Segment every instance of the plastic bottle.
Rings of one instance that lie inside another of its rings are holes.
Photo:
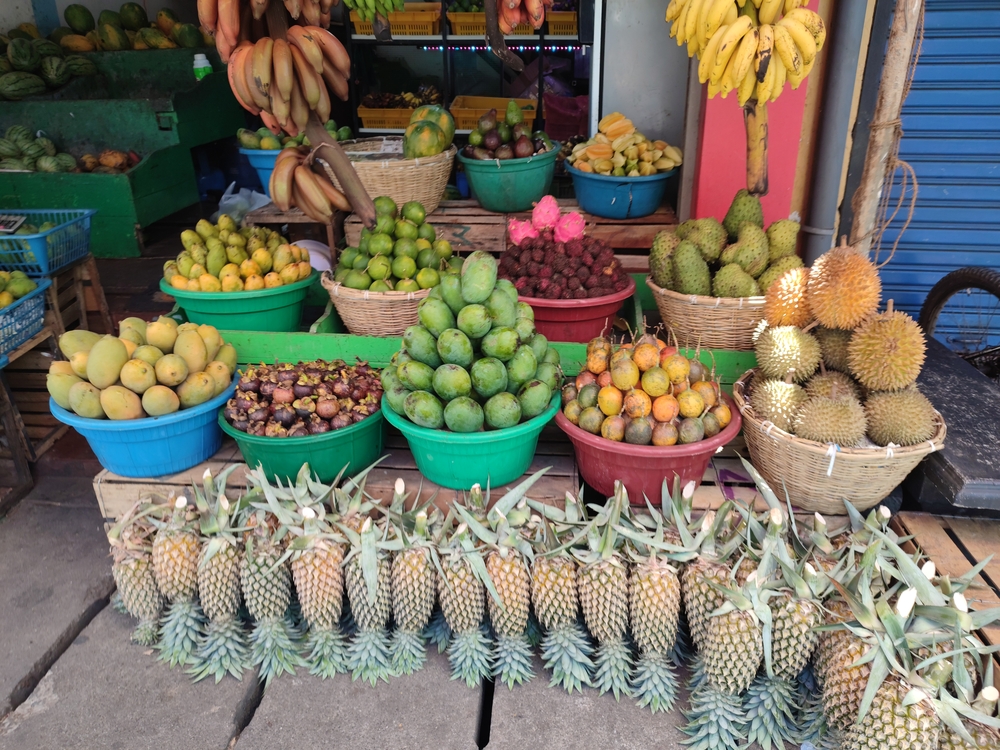
[[[194,55],[193,65],[195,78],[198,80],[202,79],[213,72],[211,64],[208,60],[206,54],[198,53]]]

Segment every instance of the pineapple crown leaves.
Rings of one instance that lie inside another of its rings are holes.
[[[138,500],[122,516],[107,534],[109,543],[116,548],[145,553],[151,551],[152,547],[151,540],[148,544],[135,541],[136,537],[128,532],[140,524],[150,526],[152,517],[163,513],[165,506]]]
[[[564,499],[564,508],[562,508],[529,498],[527,498],[528,507],[539,514],[543,518],[554,522],[560,525],[572,526],[582,524],[586,522],[584,507],[579,498],[583,496],[583,487],[576,496],[567,490]]]
[[[768,677],[774,677],[771,650],[773,619],[767,600],[773,592],[766,588],[759,572],[755,571],[750,574],[745,585],[740,589],[723,586],[707,578],[704,582],[726,597],[726,601],[717,609],[711,613],[709,617],[718,617],[737,610],[750,613],[761,623],[765,666]],[[765,552],[765,558],[769,553]]]
[[[946,690],[942,690],[936,699],[930,699],[938,716],[946,726],[961,737],[972,747],[976,747],[977,743],[969,733],[961,717],[995,729],[1000,729],[1000,720],[992,715],[995,705],[995,701],[978,699],[970,705],[967,701],[954,697]],[[985,688],[983,694],[988,690],[996,688]]]
[[[511,511],[525,499],[529,490],[551,467],[546,467],[539,470],[510,490],[486,513],[487,520],[494,524],[497,517],[502,516],[509,517]],[[476,492],[477,484],[470,495],[470,500],[477,503]],[[490,491],[488,483],[485,503],[488,508]],[[478,507],[474,505],[470,507]]]
[[[471,533],[468,524],[463,521],[457,525],[455,529],[447,539],[444,545],[439,547],[439,553],[442,558],[460,558],[465,560],[469,565],[475,577],[484,586],[495,601],[501,602],[501,598],[493,583],[485,564],[482,553]],[[451,591],[451,586],[441,567],[438,557],[433,557],[434,563],[441,578]],[[454,519],[449,513],[449,518],[453,523]]]
[[[380,527],[372,518],[366,518],[362,525],[360,532],[356,532],[348,526],[340,523],[337,524],[351,542],[351,551],[345,556],[344,564],[355,557],[359,557],[363,575],[366,584],[368,603],[374,605],[378,590],[378,568],[379,556],[403,548],[399,539],[388,539],[388,525]]]
[[[702,530],[689,547],[679,547],[665,541],[665,520],[661,512],[647,502],[649,515],[635,513],[631,508],[626,509],[625,518],[626,523],[619,524],[617,532],[627,539],[629,543],[626,548],[629,557],[635,562],[643,561],[651,558],[660,557],[677,562],[687,562],[696,556],[695,550],[700,543]]]

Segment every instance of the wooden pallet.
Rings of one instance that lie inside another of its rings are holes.
[[[89,254],[51,278],[52,284],[46,292],[46,303],[45,322],[58,336],[68,330],[83,329],[106,333],[114,333],[115,329],[101,283],[96,261]]]
[[[904,512],[894,517],[891,525],[898,534],[913,538],[902,546],[908,553],[918,549],[935,564],[938,574],[956,578],[965,574],[978,563],[1000,553],[1000,521],[992,520],[938,516],[924,513]],[[971,609],[978,610],[1000,607],[1000,557],[995,557],[983,570],[972,587],[965,592]],[[1000,646],[1000,625],[994,625],[979,631],[979,635],[986,645]],[[1000,689],[1000,655],[994,654],[995,685]]]
[[[46,375],[56,352],[56,336],[52,327],[46,326],[41,332],[9,355],[10,362],[3,370],[5,384],[9,390],[11,400],[15,408],[13,417],[23,446],[29,461],[37,461],[69,428],[54,418],[49,409],[49,395],[46,388]]]

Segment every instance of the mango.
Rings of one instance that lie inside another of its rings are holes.
[[[279,287],[283,285],[282,279],[278,273],[272,271],[264,276],[264,284],[265,288],[272,288]]]
[[[227,343],[222,345],[215,357],[216,360],[222,362],[228,366],[231,374],[236,372],[237,366],[237,353],[235,349],[232,345]]]
[[[517,395],[521,410],[522,418],[529,419],[539,415],[547,409],[552,397],[552,392],[548,385],[540,380],[536,379],[528,382],[520,388]]]
[[[271,271],[272,267],[272,260],[271,255],[264,247],[260,247],[252,251],[251,260],[257,265],[260,270],[259,275],[263,276],[265,274]]]
[[[258,275],[249,277],[243,283],[243,290],[250,291],[264,289],[265,287],[265,278]],[[269,277],[272,274],[268,274]]]
[[[221,213],[216,221],[216,225],[220,230],[227,230],[231,232],[237,232],[238,228],[233,218],[227,214]]]
[[[492,327],[514,327],[517,320],[516,311],[516,305],[509,295],[501,289],[494,289],[486,300],[484,304],[489,313]]]
[[[180,237],[183,247],[187,250],[193,245],[202,243],[202,237],[196,232],[192,230],[184,230]]]
[[[163,351],[156,347],[148,344],[143,346],[138,347],[132,356],[135,359],[141,360],[153,367],[157,361],[164,356]]]
[[[207,324],[202,324],[197,329],[206,347],[206,357],[208,362],[213,361],[222,345],[222,339],[215,327]]]
[[[240,273],[240,277],[245,280],[247,278],[255,275],[259,276],[262,275],[262,269],[255,261],[248,258],[241,263],[239,267]]]
[[[303,260],[297,264],[299,280],[304,280],[310,276],[312,272],[312,268],[310,262],[307,260]]]
[[[497,263],[493,256],[483,251],[474,251],[464,261],[461,272],[461,290],[463,299],[469,304],[485,302],[494,290],[497,276]]]
[[[89,356],[89,352],[85,351],[78,351],[71,356],[70,361],[71,368],[74,374],[81,378],[86,379],[86,369]]]
[[[207,239],[210,237],[215,237],[218,233],[215,226],[206,220],[202,219],[197,222],[195,229],[196,233],[203,239]]]
[[[412,358],[433,368],[440,366],[442,362],[439,355],[435,338],[428,329],[423,326],[409,326],[404,332],[402,343],[405,350]]]
[[[228,245],[240,248],[245,250],[247,243],[247,239],[241,234],[237,232],[230,232],[226,240]]]
[[[502,429],[514,426],[521,420],[521,409],[519,401],[513,394],[506,392],[501,392],[490,398],[484,406],[484,414],[487,427],[491,429]]]
[[[71,385],[68,394],[68,400],[71,410],[81,417],[99,419],[104,419],[106,415],[100,401],[101,391],[90,383],[82,381]]]
[[[188,279],[180,274],[176,274],[169,279],[170,286],[175,289],[184,290],[188,290]]]
[[[454,314],[445,301],[429,297],[420,302],[418,306],[418,318],[421,324],[436,337],[441,335],[445,330],[457,327]]]
[[[425,390],[431,390],[435,369],[419,361],[413,360],[404,363],[398,366],[397,372],[400,382],[407,388],[412,391]]]
[[[142,418],[146,416],[142,408],[140,396],[123,386],[113,385],[101,391],[100,402],[102,408],[110,420],[129,420]]]
[[[205,371],[190,372],[186,379],[177,387],[176,391],[182,408],[190,408],[206,402],[212,398],[215,393],[215,379]]]
[[[482,429],[484,421],[484,410],[476,401],[466,396],[461,396],[449,402],[444,408],[443,417],[446,425],[451,432],[465,433],[476,432]]]
[[[295,283],[299,280],[298,265],[296,262],[285,266],[279,273],[279,277],[284,285],[289,285]]]
[[[465,305],[457,314],[457,327],[470,338],[480,339],[489,332],[492,326],[492,322],[490,313],[486,306],[479,304]],[[442,278],[441,286],[443,290],[446,279],[458,279],[454,276]]]
[[[129,339],[119,337],[119,340],[125,345],[127,354],[130,359],[136,350],[137,350],[138,346],[135,342]]]
[[[173,353],[179,355],[187,365],[189,373],[204,371],[209,361],[208,353],[205,341],[197,329],[180,331],[175,342]]]
[[[204,267],[207,262],[207,247],[203,245],[194,245],[189,251],[190,254],[194,262],[190,276],[193,278],[197,275],[205,272]],[[199,269],[196,274],[195,269]]]
[[[59,360],[51,362],[48,373],[53,374],[64,374],[71,375],[75,374],[70,363],[66,361],[60,361]]]
[[[476,393],[485,398],[489,398],[507,389],[508,382],[507,370],[504,363],[497,359],[490,357],[484,357],[473,364],[470,372],[472,385]]]
[[[291,248],[286,243],[278,247],[274,252],[272,256],[272,271],[279,273],[288,265],[294,262]]]
[[[509,384],[514,383],[520,385],[534,378],[535,372],[537,368],[537,361],[535,355],[530,346],[526,345],[521,345],[510,359],[506,363]]]
[[[142,332],[132,328],[122,328],[120,332],[119,338],[132,343],[136,345],[136,347],[144,345],[147,343]]]
[[[130,357],[125,342],[118,338],[111,336],[105,336],[95,343],[90,350],[87,362],[86,379],[98,389],[104,389],[118,381],[121,370]]]
[[[101,334],[85,330],[67,331],[59,337],[58,344],[60,350],[67,359],[71,358],[78,351],[89,352],[94,345],[102,338]]]
[[[218,275],[220,279],[224,279],[225,277],[232,276],[240,279],[240,269],[239,265],[232,263],[228,263],[223,266]]]
[[[191,269],[195,263],[189,252],[184,252],[179,255],[177,259],[177,273],[181,275],[185,278],[189,278],[191,274]]]
[[[148,415],[152,417],[162,416],[178,411],[180,407],[179,399],[173,390],[163,385],[154,385],[143,394],[141,402],[143,408]]]
[[[514,328],[518,335],[521,341],[528,341],[532,339],[535,334],[535,329],[534,322],[528,318],[518,317],[514,324]]]
[[[436,396],[425,390],[416,390],[408,395],[404,402],[404,412],[409,419],[419,426],[431,429],[439,429],[444,425],[443,406]]]
[[[239,276],[228,275],[221,278],[221,292],[226,293],[237,292],[244,291],[245,287],[244,281]],[[248,284],[251,278],[260,278],[259,276],[247,278]]]
[[[514,328],[506,327],[500,327],[491,329],[482,339],[481,346],[483,354],[489,357],[494,357],[506,363],[516,352],[519,342],[519,338]]]
[[[156,348],[166,355],[173,351],[174,344],[177,337],[177,324],[171,319],[161,318],[147,325],[146,334],[147,344]],[[166,320],[170,320],[173,324],[167,323]]]
[[[120,378],[122,385],[137,394],[142,394],[156,383],[155,367],[142,359],[130,359],[122,368]]]
[[[119,323],[120,336],[125,329],[132,329],[138,332],[144,339],[147,326],[147,322],[137,317],[128,317],[121,320]]]
[[[468,396],[471,392],[472,388],[470,375],[465,369],[458,365],[452,364],[443,364],[434,371],[432,382],[433,392],[443,401],[447,402],[462,396]]]
[[[461,278],[455,275],[444,275],[440,280],[438,288],[443,299],[455,315],[458,316],[466,304],[462,297],[461,290]]]
[[[71,387],[77,383],[83,382],[81,378],[72,373],[58,372],[53,372],[51,368],[46,377],[46,387],[53,400],[61,407],[65,409],[70,409],[69,394]]]
[[[437,349],[442,362],[457,365],[463,368],[471,367],[474,353],[472,344],[468,336],[459,329],[446,329],[437,340]]]
[[[212,377],[214,384],[213,396],[217,396],[226,390],[232,381],[232,370],[224,363],[220,361],[211,361],[205,371]]]
[[[498,279],[495,286],[495,289],[504,291],[506,293],[511,297],[512,302],[516,305],[518,304],[518,294],[516,288],[512,282],[507,279]]]
[[[218,277],[222,269],[227,265],[228,259],[225,248],[221,242],[216,242],[214,247],[210,247],[206,260],[206,268],[208,273],[214,276]]]
[[[186,322],[178,325],[176,329],[178,334],[184,331],[197,331],[199,324],[191,322]]]
[[[228,261],[234,264],[239,265],[248,258],[246,252],[240,247],[229,245],[226,248],[226,253]]]
[[[172,387],[177,386],[185,380],[189,373],[189,368],[185,360],[177,354],[167,354],[158,360],[154,366],[157,381],[159,384]]]
[[[200,291],[208,293],[221,292],[221,284],[218,278],[208,273],[203,273],[198,279],[198,284],[200,288]]]

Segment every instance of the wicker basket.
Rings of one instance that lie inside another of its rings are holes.
[[[442,200],[457,150],[454,146],[437,155],[412,159],[395,158],[375,159],[364,159],[350,158],[354,155],[384,153],[388,156],[402,154],[402,136],[358,139],[341,143],[370,197],[389,196],[400,206],[410,201],[420,201],[428,214],[434,211]],[[334,177],[334,184],[339,188],[339,184]]]
[[[373,292],[348,288],[335,281],[331,271],[324,271],[321,277],[321,284],[327,291],[341,319],[352,334],[382,337],[401,337],[407,327],[418,324],[418,303],[430,294],[430,288],[414,292]]]
[[[749,370],[734,384],[733,395],[743,418],[743,430],[751,461],[781,500],[786,490],[792,504],[802,510],[841,515],[845,513],[844,499],[849,500],[860,512],[873,507],[890,494],[917,465],[924,456],[942,448],[947,431],[943,418],[936,412],[936,432],[931,440],[914,446],[885,448],[842,448],[799,438],[775,427],[757,416],[749,402],[756,370]]]
[[[650,276],[645,281],[652,291],[664,325],[672,329],[681,345],[693,347],[698,344],[706,348],[751,351],[754,347],[753,334],[763,318],[764,296],[742,298],[723,298],[695,295],[687,295],[662,288],[655,284]]]

